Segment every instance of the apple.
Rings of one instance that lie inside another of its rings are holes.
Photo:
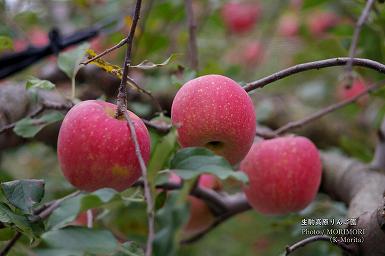
[[[354,79],[350,87],[349,87],[342,83],[338,86],[337,92],[337,96],[339,100],[349,100],[355,97],[367,89],[367,87],[365,83],[362,79]],[[358,100],[358,104],[363,104],[367,101],[368,97],[364,96]]]
[[[183,147],[205,147],[211,150],[215,153],[224,157],[232,164],[237,163],[242,160],[249,150],[255,136],[256,120],[253,103],[247,93],[243,90],[241,86],[231,79],[220,75],[205,75],[186,82],[177,93],[173,101],[171,109],[171,117],[173,125],[177,126],[178,142]]]
[[[327,11],[319,12],[312,12],[308,20],[308,28],[311,34],[316,37],[320,37],[324,35],[327,30],[337,25],[337,24],[339,20],[338,16],[335,13],[331,12],[325,12]]]
[[[264,50],[262,44],[258,41],[251,41],[253,42],[249,42],[244,46],[243,50],[242,59],[245,65],[256,65],[262,62],[262,60],[264,56]]]
[[[116,105],[98,100],[87,100],[76,105],[68,112],[63,121],[59,132],[57,149],[59,163],[62,171],[67,180],[74,186],[80,190],[91,191],[106,187],[112,188],[121,191],[129,187],[140,178],[141,172],[138,160],[135,152],[135,148],[128,125],[124,117],[117,119],[114,117],[116,109]],[[128,111],[130,117],[134,124],[142,156],[145,162],[149,161],[150,151],[150,137],[146,127],[140,118],[133,113]]]
[[[319,187],[321,178],[322,168],[319,152],[313,143],[306,138],[298,136],[286,136],[263,141],[255,143],[243,161],[241,162],[240,169],[248,175],[249,179],[249,184],[244,189],[245,194],[250,205],[257,211],[263,214],[272,215],[281,215],[298,211],[304,208],[314,199]]]
[[[287,15],[283,15],[280,20],[278,26],[278,34],[284,37],[293,37],[298,35],[299,31],[299,23],[298,18],[296,15],[292,14],[285,14]]]
[[[234,1],[231,1],[224,4],[221,10],[221,16],[223,20],[225,25],[231,32],[236,33],[242,33],[250,31],[254,26],[256,22],[259,18],[261,14],[261,10],[259,4],[255,3],[242,3]]]
[[[214,222],[215,218],[210,209],[204,201],[193,196],[188,196],[188,200],[190,205],[190,215],[189,219],[187,223],[183,228],[183,236],[187,238],[192,236],[204,230]],[[212,189],[218,191],[222,189],[222,185],[219,180],[215,176],[208,174],[202,174],[199,178],[198,182],[198,186],[200,187]],[[181,178],[172,172],[169,181],[178,184],[181,182]]]

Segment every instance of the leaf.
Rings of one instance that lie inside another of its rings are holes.
[[[163,191],[156,196],[155,205],[155,210],[157,210],[163,207],[166,201],[167,197],[167,192],[165,191]]]
[[[171,54],[166,60],[161,63],[157,64],[152,62],[148,60],[145,60],[140,63],[136,65],[130,65],[131,68],[135,68],[145,70],[147,70],[163,66],[167,65],[170,61],[170,60],[176,56],[180,55],[178,54]]]
[[[195,178],[201,174],[205,173],[212,174],[218,177],[222,180],[229,178],[234,178],[242,182],[247,183],[249,178],[242,172],[237,172],[233,171],[231,166],[223,157],[215,155],[214,153],[209,150],[205,148],[193,147],[189,148],[184,148],[178,151],[173,158],[170,163],[170,167],[176,174],[182,178],[187,180]]]
[[[57,122],[63,119],[64,117],[65,116],[61,113],[56,111],[54,112],[48,113],[38,118],[24,118],[20,120],[16,123],[14,128],[13,131],[18,135],[25,138],[29,138],[33,137],[42,129],[46,126],[53,123]]]
[[[58,67],[71,79],[75,77],[80,67],[80,63],[84,56],[86,51],[89,47],[89,43],[83,43],[76,48],[72,50],[64,52],[59,54],[58,61]]]
[[[133,241],[122,244],[122,247],[121,252],[119,252],[113,255],[114,256],[126,256],[124,255],[133,256],[144,256],[144,251],[142,247],[137,243]]]
[[[54,211],[52,213],[49,217],[47,223],[47,229],[50,229],[55,230],[63,227],[69,223],[75,220],[77,216],[80,211],[81,205],[81,201],[84,195],[79,195],[69,199],[62,202],[58,208]]]
[[[84,253],[81,251],[72,250],[60,249],[37,249],[39,250],[34,250],[34,255],[39,256],[53,256],[51,255],[60,256],[84,256]]]
[[[106,254],[113,253],[118,247],[118,243],[117,241],[111,232],[107,230],[91,229],[83,227],[68,227],[59,230],[55,230],[47,232],[42,235],[42,238],[49,247],[53,248],[70,250],[87,252],[88,253]]]
[[[31,222],[27,217],[23,215],[19,215],[13,212],[9,207],[9,206],[4,203],[0,203],[0,222],[10,225],[11,224],[16,226],[19,231],[26,235],[33,241],[42,230],[42,224],[41,222],[31,223]]]
[[[122,79],[123,75],[123,71],[121,67],[116,65],[114,65],[100,58],[96,59],[96,60],[89,62],[101,68],[108,73],[113,75],[120,79]],[[128,76],[127,85],[131,88],[141,93],[143,93],[149,95],[152,97],[151,93],[147,91],[142,88],[133,80],[129,77]],[[96,56],[96,54],[92,49],[88,49],[87,52],[89,60],[90,59]]]
[[[6,36],[0,36],[0,53],[2,50],[11,49],[13,48],[13,42],[11,38]]]
[[[49,90],[55,88],[55,85],[49,81],[47,80],[41,80],[35,77],[33,77],[28,80],[27,79],[26,85],[26,89],[35,89],[33,88],[45,89]]]
[[[104,204],[109,202],[116,198],[117,195],[120,195],[115,190],[108,188],[104,188],[93,192],[89,194],[80,194],[61,203],[61,205],[52,213],[48,219],[47,225],[47,229],[55,230],[63,227],[74,221],[80,212],[90,209],[99,207]]]
[[[154,255],[158,256],[165,255],[171,256],[175,255],[178,247],[178,240],[179,232],[181,228],[187,221],[189,214],[189,208],[187,204],[181,202],[179,193],[174,191],[169,193],[168,198],[164,207],[159,210],[156,215],[156,221],[161,228],[157,229],[160,230],[156,233],[154,241]]]
[[[3,191],[5,196],[10,203],[14,206],[20,209],[25,213],[32,213],[32,209],[35,205],[41,201],[44,195],[44,188],[45,184],[43,180],[14,180],[16,181],[5,182],[0,185]]]

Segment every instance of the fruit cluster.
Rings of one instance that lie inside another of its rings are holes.
[[[241,162],[240,169],[249,176],[249,184],[244,187],[245,194],[252,207],[259,212],[266,214],[284,214],[303,209],[314,199],[320,183],[322,167],[318,151],[311,141],[303,137],[287,136],[253,143],[256,130],[256,117],[252,100],[239,84],[229,78],[219,75],[205,75],[187,82],[177,93],[172,104],[171,115],[172,123],[177,128],[178,142],[183,147],[205,147],[228,160],[232,165]],[[58,139],[58,157],[64,176],[76,187],[82,190],[92,191],[106,186],[121,191],[129,187],[140,178],[141,173],[130,131],[124,118],[115,118],[116,105],[100,101],[89,100],[79,103],[68,112],[62,124]],[[211,223],[214,218],[206,204],[197,198],[188,197],[192,207],[190,220],[187,225],[185,231],[190,234],[195,233]],[[134,124],[143,159],[147,162],[150,156],[150,136],[142,120],[133,113],[128,112]],[[216,177],[209,175],[202,175],[199,180],[199,186],[220,191],[221,185]],[[169,180],[179,182],[178,176],[173,175]]]

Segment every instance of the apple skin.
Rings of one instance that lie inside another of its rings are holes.
[[[189,219],[187,223],[183,229],[183,237],[187,238],[192,236],[206,229],[210,225],[214,222],[215,218],[207,205],[204,201],[193,196],[188,196],[188,200],[190,204],[190,215]],[[218,191],[222,189],[222,185],[219,180],[219,179],[212,175],[208,174],[203,174],[199,177],[198,186],[200,187],[212,189]],[[181,182],[181,178],[172,172],[169,181],[172,182],[177,183],[177,184]]]
[[[350,88],[348,88],[343,84],[341,83],[338,87],[337,92],[337,96],[339,100],[349,100],[353,98],[359,94],[367,89],[367,87],[365,83],[362,79],[354,79]],[[366,103],[368,99],[368,97],[364,96],[358,100],[358,103],[362,105]]]
[[[255,136],[256,124],[256,120],[253,103],[248,95],[239,84],[229,78],[219,75],[206,75],[191,80],[185,84],[177,93],[172,103],[171,114],[172,123],[177,127],[178,138],[179,144],[183,147],[205,147],[226,158],[232,165],[242,160],[249,150]]]
[[[255,3],[241,3],[232,1],[224,4],[221,10],[221,15],[226,27],[233,33],[244,33],[250,31],[254,26],[256,22],[259,18],[261,14],[261,10],[259,4]]]
[[[240,169],[248,175],[249,179],[249,184],[244,189],[248,201],[255,210],[263,214],[270,215],[281,215],[298,211],[306,207],[315,197],[320,184],[322,171],[322,166],[318,150],[312,142],[306,138],[298,136],[288,136],[263,141],[254,144],[245,159],[241,162]]]
[[[311,34],[315,37],[322,37],[327,31],[329,29],[335,26],[336,26],[339,21],[339,20],[338,16],[334,13],[330,12],[323,11],[325,12],[315,12],[311,14],[308,20],[308,27],[310,31]]]
[[[107,187],[121,191],[129,187],[140,178],[141,172],[138,160],[135,153],[135,147],[131,137],[130,131],[124,118],[119,119],[113,118],[116,110],[116,105],[98,100],[87,100],[76,105],[68,112],[63,121],[59,132],[58,141],[58,160],[63,173],[67,180],[74,186],[81,190],[92,191],[102,188]],[[150,153],[150,137],[147,129],[141,119],[131,112],[128,112],[134,124],[143,159],[146,163],[149,159]]]

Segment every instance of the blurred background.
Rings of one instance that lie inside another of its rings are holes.
[[[197,76],[207,74],[221,74],[232,78],[242,85],[293,65],[305,62],[347,55],[355,25],[366,1],[354,0],[252,0],[248,1],[192,0],[194,13],[197,25],[198,69],[192,67],[188,52],[189,35],[184,0],[144,0],[141,17],[134,42],[132,63],[137,64],[146,59],[159,64],[172,55],[170,63],[157,69],[146,71],[134,70],[129,74],[139,85],[152,92],[168,116],[174,95],[183,83]],[[88,42],[91,49],[98,53],[116,44],[126,36],[131,25],[134,0],[75,0],[71,1],[37,0],[0,0],[0,56],[26,50],[29,46],[42,47],[49,43],[48,32],[55,28],[64,36],[95,25],[114,21],[97,36]],[[331,201],[326,195],[319,195],[316,202],[298,214],[278,217],[265,217],[252,211],[234,217],[194,244],[183,246],[179,255],[278,255],[284,252],[285,246],[303,238],[301,231],[301,220],[309,218],[340,218],[346,214],[345,205]],[[330,104],[352,97],[380,78],[379,74],[368,69],[354,68],[353,86],[345,88],[343,66],[304,72],[281,80],[251,93],[259,124],[277,128],[293,120],[298,120]],[[295,132],[308,137],[321,149],[339,151],[365,162],[372,160],[377,131],[385,111],[385,91],[381,90],[367,98],[362,99]],[[62,177],[57,161],[55,145],[58,125],[53,125],[43,129],[34,140],[6,137],[0,137],[0,181],[26,178],[41,178],[47,180],[45,200],[51,200],[67,193],[73,188]],[[120,202],[103,206],[101,217],[96,219],[96,226],[105,226],[118,236],[145,242],[146,228],[144,204],[132,202],[128,206]],[[119,84],[119,79],[90,64],[80,69],[76,77],[76,97],[82,100],[100,98],[114,102]],[[362,30],[357,50],[357,56],[371,59],[384,62],[385,12],[382,4],[377,4]],[[25,70],[0,81],[0,88],[11,85],[23,84],[30,75],[53,82],[56,86],[55,90],[67,98],[71,93],[71,80],[57,67],[57,58],[53,56],[41,61]],[[157,110],[153,101],[147,96],[131,90],[129,96],[129,109],[147,119],[154,117]],[[327,243],[319,242],[297,251],[294,255],[341,255],[339,250]],[[125,52],[123,47],[103,58],[114,65],[122,65]],[[32,255],[26,244],[18,244],[10,255]],[[9,234],[0,234],[0,240],[5,240]],[[229,192],[234,188],[228,184]]]

